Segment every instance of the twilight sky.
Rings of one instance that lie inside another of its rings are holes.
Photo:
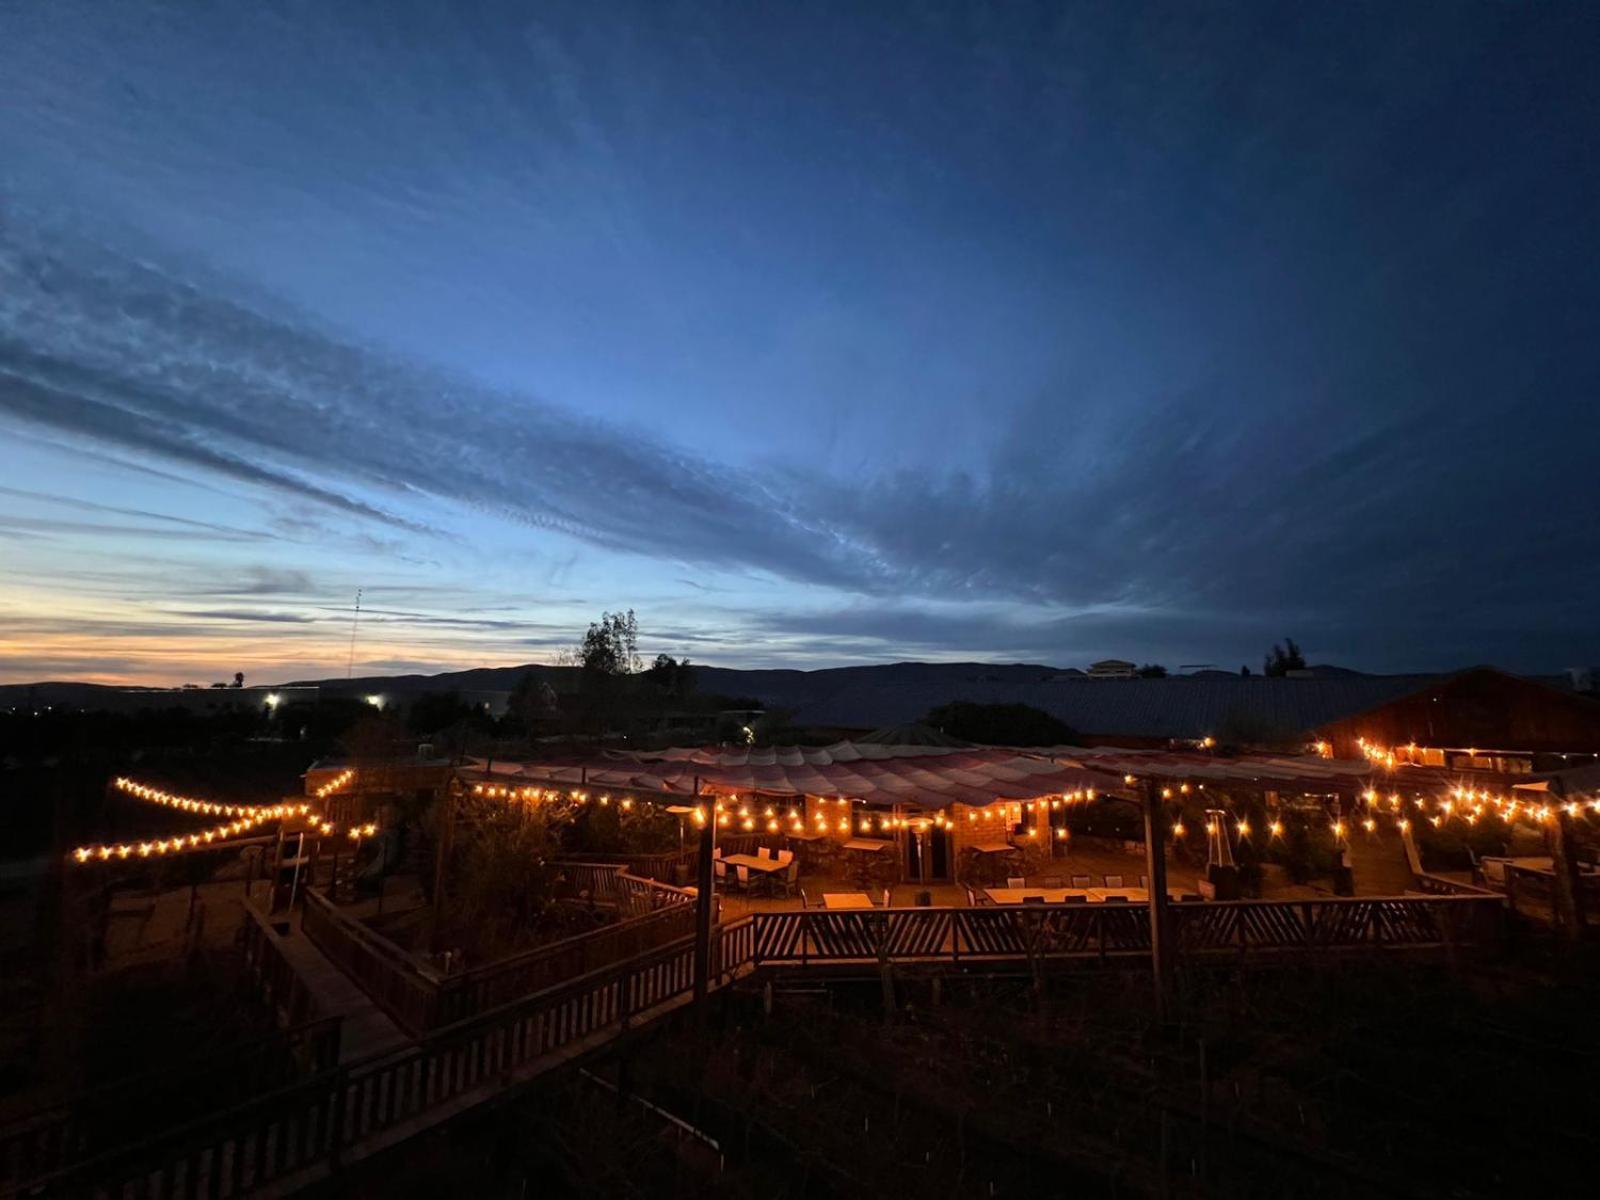
[[[1316,660],[1380,670],[1490,663],[1534,671],[1600,661],[1600,70],[1600,8],[1590,3],[1243,4],[422,3],[0,0],[0,680],[257,681],[344,672],[354,590],[366,589],[357,673],[547,661],[605,607],[638,610],[646,648],[731,667],[942,658],[1258,663],[1268,643],[1292,633]]]

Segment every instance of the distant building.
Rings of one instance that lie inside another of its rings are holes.
[[[1091,664],[1086,676],[1095,679],[1131,679],[1135,677],[1137,668],[1135,663],[1123,660],[1107,659]]]

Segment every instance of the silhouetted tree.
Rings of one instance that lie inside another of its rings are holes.
[[[1286,638],[1283,645],[1274,644],[1264,661],[1264,674],[1270,677],[1282,677],[1290,671],[1305,670],[1306,662],[1300,649],[1293,638]]]
[[[658,654],[651,666],[645,673],[647,679],[665,694],[677,698],[685,697],[694,691],[697,681],[690,661],[687,657],[680,660],[664,653]]]
[[[577,658],[586,675],[619,676],[638,672],[642,665],[637,652],[637,624],[634,611],[630,609],[625,613],[604,612],[599,622],[592,622],[577,651]]]
[[[533,732],[539,719],[557,716],[558,704],[554,689],[533,671],[526,671],[518,678],[508,702],[508,715],[514,723],[527,732]]]
[[[236,672],[233,678],[233,682],[232,686],[235,688],[242,688],[245,677],[244,672]]]
[[[1137,668],[1136,675],[1142,678],[1164,678],[1168,676],[1168,671],[1162,664],[1148,663]]]

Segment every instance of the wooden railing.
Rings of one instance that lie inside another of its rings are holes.
[[[166,1068],[95,1088],[0,1128],[0,1193],[162,1129],[185,1116],[230,1107],[247,1098],[334,1068],[338,1062],[341,1019],[328,1017],[193,1058]]]
[[[681,938],[693,931],[694,907],[690,904],[679,903],[525,952],[439,981],[434,1024],[450,1024]]]
[[[564,860],[553,864],[561,870],[562,879],[558,887],[558,895],[583,897],[597,903],[615,906],[628,917],[691,901],[694,895],[686,889],[663,883],[651,878],[634,874],[622,864]]]
[[[1400,830],[1400,836],[1412,877],[1412,886],[1418,891],[1436,895],[1496,895],[1489,889],[1483,888],[1429,872],[1424,869],[1413,835],[1408,827]]]
[[[242,928],[242,943],[245,969],[262,999],[273,1007],[281,1026],[290,1027],[304,1024],[319,1015],[314,996],[282,952],[278,935],[270,928],[270,920],[252,904],[245,903],[246,916]]]
[[[178,1196],[234,1197],[277,1182],[284,1190],[314,1181],[343,1160],[369,1155],[605,1042],[647,1013],[689,996],[694,986],[694,939],[690,935],[429,1034],[412,1048],[332,1070],[37,1182],[34,1190],[163,1200]],[[713,930],[710,986],[720,987],[745,967],[846,963],[974,963],[1142,955],[1148,952],[1148,909],[1139,905],[1098,904],[760,913]],[[1173,937],[1183,958],[1253,955],[1297,961],[1303,953],[1488,945],[1498,937],[1504,908],[1495,896],[1181,903],[1171,907]]]
[[[693,930],[693,898],[683,890],[626,873],[614,864],[562,864],[570,887],[587,889],[596,901],[616,908],[623,920],[457,974],[442,976],[423,968],[402,949],[339,910],[319,892],[308,889],[301,927],[309,939],[404,1029],[415,1037],[682,937]]]
[[[951,962],[1144,956],[1150,952],[1149,909],[1136,903],[826,911],[808,910],[754,914],[757,963],[790,964]],[[1220,953],[1265,955],[1299,951],[1493,944],[1499,939],[1503,906],[1496,896],[1363,899],[1332,898],[1298,901],[1185,902],[1169,905],[1172,941],[1179,956],[1200,956]]]
[[[37,1182],[41,1191],[161,1199],[198,1196],[221,1198],[242,1195],[276,1183],[288,1188],[315,1181],[346,1157],[365,1156],[589,1048],[602,1045],[643,1013],[688,996],[693,990],[694,938],[689,937],[564,983],[474,1019],[435,1032],[411,1049],[333,1070],[140,1144]],[[719,986],[750,961],[754,946],[749,920],[713,932],[712,987]]]
[[[566,861],[588,863],[600,865],[621,865],[629,874],[672,885],[681,867],[686,876],[692,876],[696,860],[697,850],[690,848],[666,853],[630,855],[571,855]]]
[[[322,954],[336,965],[402,1027],[416,1034],[441,1023],[437,1013],[439,977],[425,971],[397,946],[358,921],[338,911],[335,905],[316,889],[306,889],[300,929]]]
[[[1554,869],[1531,868],[1508,862],[1505,866],[1506,900],[1513,911],[1546,922],[1558,921],[1556,893],[1557,882]],[[1576,900],[1585,926],[1600,922],[1600,875],[1585,872],[1578,875]]]

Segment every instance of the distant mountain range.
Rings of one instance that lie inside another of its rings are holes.
[[[946,663],[904,662],[810,670],[784,669],[732,669],[698,665],[694,667],[699,693],[756,699],[765,707],[802,711],[837,695],[884,687],[912,689],[933,695],[946,688],[953,694],[975,687],[997,690],[1022,689],[1048,681],[1084,678],[1082,671],[1040,664]],[[563,692],[576,682],[577,668],[531,664],[522,666],[477,668],[431,675],[412,674],[295,680],[272,686],[316,686],[330,693],[382,694],[396,698],[430,692],[510,692],[524,673],[531,670]],[[119,707],[116,697],[131,691],[165,691],[69,681],[43,681],[35,683],[0,685],[0,709],[28,703],[90,709]],[[1361,674],[1329,665],[1310,669],[1317,676]],[[1177,678],[1232,678],[1231,672],[1205,671]]]

